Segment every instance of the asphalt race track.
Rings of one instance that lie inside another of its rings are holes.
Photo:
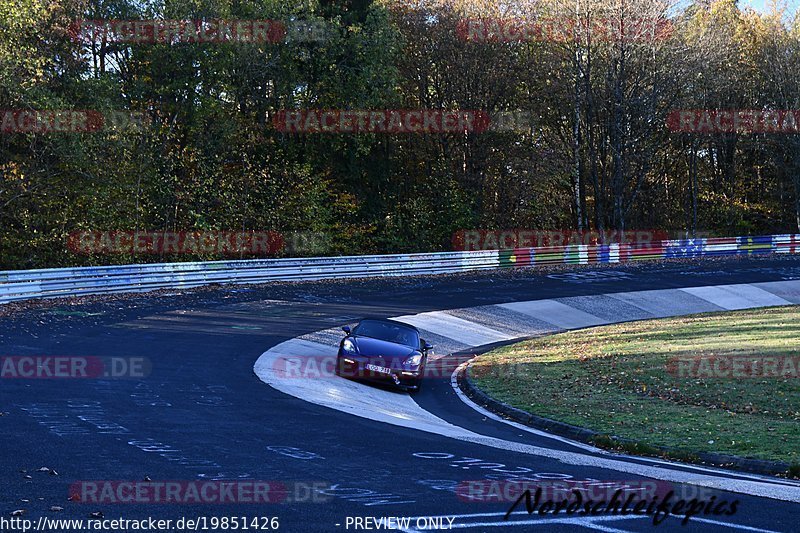
[[[0,383],[0,516],[7,518],[17,509],[34,522],[40,517],[85,519],[99,511],[106,518],[278,517],[281,531],[353,531],[352,517],[441,517],[445,526],[471,531],[651,531],[797,531],[800,523],[800,483],[711,469],[667,465],[653,460],[618,457],[505,423],[470,407],[455,394],[448,377],[427,382],[422,392],[412,397],[370,385],[348,382],[386,405],[376,405],[391,415],[430,416],[443,430],[423,431],[358,416],[312,403],[265,384],[254,372],[254,363],[268,350],[288,340],[354,322],[363,316],[394,317],[447,309],[639,291],[800,280],[800,257],[684,262],[600,268],[506,271],[451,276],[289,284],[93,300],[73,305],[59,300],[0,318],[0,356],[84,356],[144,358],[153,366],[144,379],[3,379]],[[695,517],[686,528],[673,516],[656,527],[649,516],[529,516],[521,505],[508,521],[502,520],[511,503],[466,502],[453,489],[468,480],[501,479],[513,471],[538,479],[623,483],[643,481],[649,468],[682,476],[707,476],[703,487],[675,484],[684,493],[740,502],[736,515]],[[88,480],[131,481],[255,480],[276,482],[292,489],[287,501],[272,504],[230,503],[159,504],[69,501],[70,486]],[[742,487],[742,493],[725,492],[712,486]],[[481,436],[472,440],[452,436],[458,433]],[[430,338],[441,349],[449,340]],[[44,466],[59,474],[37,471]]]

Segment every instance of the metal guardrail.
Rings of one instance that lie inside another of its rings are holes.
[[[253,260],[150,264],[49,269],[0,272],[0,303],[37,298],[48,298],[122,292],[140,292],[161,289],[191,288],[211,284],[252,284],[269,282],[435,274],[551,264],[625,263],[633,261],[714,256],[780,253],[800,253],[800,235],[773,235],[769,236],[695,239],[659,241],[647,244],[575,245],[545,248],[521,248],[506,250],[447,252],[439,253]]]

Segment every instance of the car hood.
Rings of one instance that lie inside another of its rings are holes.
[[[420,352],[408,346],[366,337],[351,337],[354,343],[358,354],[363,356],[387,359],[401,358],[404,359]]]

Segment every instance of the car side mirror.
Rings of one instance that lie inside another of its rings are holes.
[[[424,344],[424,350],[427,351],[432,350],[433,348],[433,344],[432,346],[429,342],[425,341]]]
[[[350,335],[351,331],[351,328],[349,326],[345,326],[341,329],[348,335]]]

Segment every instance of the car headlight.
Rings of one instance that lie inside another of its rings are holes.
[[[348,338],[343,341],[342,347],[344,351],[348,353],[354,354],[356,353],[356,349],[354,344],[352,340]]]
[[[410,357],[405,360],[404,364],[410,366],[418,366],[421,364],[422,360],[422,356],[421,354],[417,354]]]

